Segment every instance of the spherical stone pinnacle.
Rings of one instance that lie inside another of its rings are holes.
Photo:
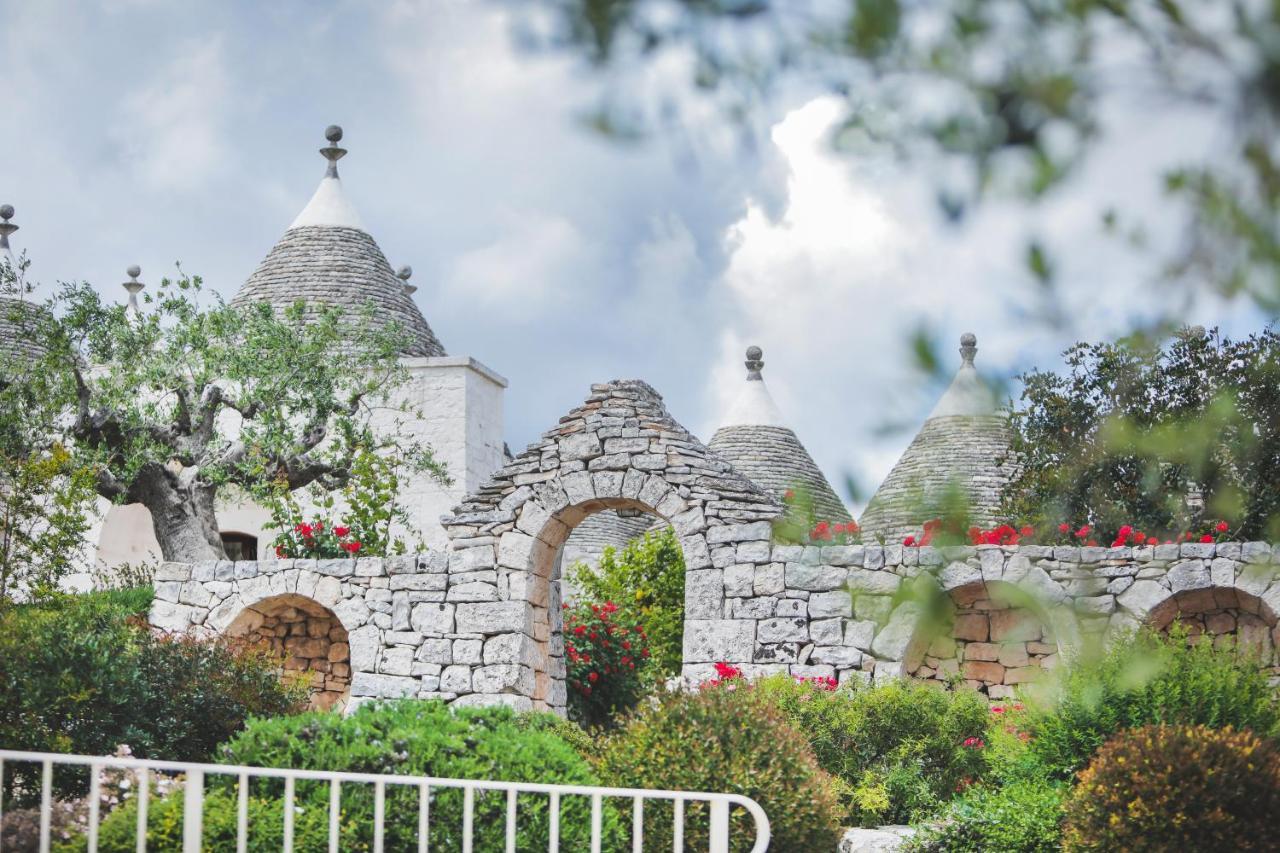
[[[331,143],[336,145],[343,138],[343,131],[341,127],[337,125],[330,125],[325,130],[324,134],[326,139]]]
[[[11,219],[15,214],[15,210],[13,206],[9,204],[0,205],[0,219],[7,220]]]
[[[961,346],[968,347],[976,346],[977,340],[976,335],[970,332],[962,334],[960,341]]]
[[[412,275],[413,271],[411,265],[404,265],[398,269],[396,275],[401,279],[407,281]]]
[[[757,361],[761,360],[763,354],[761,348],[757,346],[750,346],[746,352],[746,359],[753,361]]]
[[[141,273],[141,269],[139,265],[134,264],[127,267],[126,273],[132,278],[136,279]]]

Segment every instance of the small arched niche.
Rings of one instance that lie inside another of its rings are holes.
[[[1150,627],[1167,635],[1176,625],[1185,630],[1189,644],[1210,642],[1219,648],[1234,648],[1240,655],[1254,658],[1275,677],[1280,678],[1280,626],[1275,612],[1258,596],[1240,589],[1222,586],[1188,590],[1171,596],[1152,610],[1149,619]]]
[[[281,658],[281,678],[287,681],[303,682],[308,688],[310,708],[320,710],[343,710],[350,696],[351,672],[348,633],[335,613],[312,599],[296,594],[286,594],[268,598],[246,607],[232,622],[225,633],[230,643],[239,648],[262,648]]]
[[[946,592],[937,618],[923,622],[911,647],[912,655],[905,663],[905,671],[914,678],[944,685],[960,680],[993,700],[1011,699],[1020,685],[1036,681],[1059,661],[1059,639],[1044,609],[1023,590],[1009,583],[976,581]]]

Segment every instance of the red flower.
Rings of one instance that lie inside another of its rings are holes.
[[[1060,532],[1065,534],[1070,532],[1071,528],[1069,524],[1063,521],[1058,528]]]
[[[341,543],[340,547],[344,550],[353,555],[359,551],[362,543],[358,541],[350,541],[352,542]]]
[[[912,535],[907,535],[903,541],[903,545],[909,547],[915,545],[915,537]]]
[[[1090,529],[1088,525],[1085,525],[1075,532],[1075,537],[1079,539],[1084,539],[1089,536]]]
[[[1025,525],[1020,529],[1021,536],[1026,537],[1031,537],[1035,532],[1033,527],[1029,525]]]
[[[595,671],[591,671],[588,675],[588,680],[593,683],[599,679],[599,674]]]
[[[985,746],[984,742],[979,737],[970,737],[965,739],[963,745],[968,748],[980,749]]]
[[[995,706],[990,709],[990,713],[996,714],[1000,714],[1004,713],[1006,709],[1002,706]]]
[[[287,553],[283,545],[278,545],[275,549],[275,553],[278,558],[283,558],[287,556]]]
[[[336,536],[340,538],[345,537],[350,533],[350,528],[337,526],[333,528],[333,532]]]
[[[1210,543],[1214,542],[1214,537],[1210,534],[1205,534],[1198,540],[1202,543]]]
[[[312,532],[312,525],[305,523],[300,523],[295,526],[295,531],[304,536],[309,536]]]
[[[1215,530],[1220,533],[1225,533],[1229,528],[1228,522],[1223,521],[1219,521],[1215,526]]]

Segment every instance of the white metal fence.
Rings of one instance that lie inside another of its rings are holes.
[[[251,829],[249,805],[251,785],[255,780],[279,780],[283,785],[280,833],[283,851],[294,849],[297,784],[328,784],[328,851],[338,852],[342,828],[344,787],[358,785],[373,789],[372,844],[377,853],[385,849],[388,790],[416,791],[416,850],[426,853],[432,825],[432,805],[440,791],[462,792],[460,842],[463,853],[489,853],[495,846],[476,847],[476,798],[496,793],[505,797],[504,851],[516,853],[522,796],[527,809],[534,797],[539,813],[545,801],[549,852],[561,850],[561,836],[583,837],[588,830],[591,853],[601,853],[605,841],[606,803],[619,830],[629,830],[629,848],[636,853],[645,850],[646,803],[670,803],[672,850],[685,850],[687,807],[704,810],[710,853],[729,853],[731,826],[751,826],[735,847],[752,840],[751,853],[768,850],[770,835],[769,822],[762,808],[750,798],[729,794],[544,784],[203,764],[0,750],[0,791],[5,791],[6,770],[13,784],[15,770],[26,769],[25,779],[33,779],[38,771],[39,851],[51,850],[54,775],[83,772],[88,792],[88,816],[84,829],[88,852],[97,853],[102,818],[101,793],[105,772],[127,773],[136,803],[136,851],[146,851],[149,812],[153,784],[158,777],[176,778],[183,793],[182,848],[185,853],[197,853],[204,849],[204,802],[208,777],[231,777],[214,783],[233,786],[236,794],[236,851],[247,851]],[[589,820],[589,827],[566,827],[561,818]],[[730,821],[733,809],[744,809],[749,820]],[[34,800],[38,791],[26,787],[21,792]],[[576,800],[588,808],[564,808]],[[0,822],[3,826],[3,805],[0,801]]]

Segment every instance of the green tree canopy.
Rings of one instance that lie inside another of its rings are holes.
[[[1256,539],[1280,537],[1280,336],[1272,328],[1238,341],[1198,327],[1184,330],[1162,349],[1139,339],[1123,339],[1115,343],[1078,344],[1066,351],[1064,372],[1032,371],[1023,376],[1022,404],[1013,412],[1014,445],[1022,469],[1006,494],[1004,511],[1009,517],[1048,525],[1088,523],[1109,533],[1128,523],[1155,535],[1191,530],[1211,519],[1227,519],[1235,537]]]
[[[394,452],[440,472],[426,448],[401,440],[401,431],[387,421],[375,432],[372,419],[381,410],[399,411],[391,396],[405,377],[397,357],[404,344],[402,330],[375,325],[368,305],[349,313],[299,302],[279,315],[269,305],[229,306],[203,292],[198,276],[164,280],[140,312],[106,302],[87,284],[65,284],[33,326],[44,352],[9,391],[40,403],[29,415],[40,430],[61,436],[78,467],[93,468],[97,493],[117,503],[141,503],[149,509],[164,559],[187,561],[224,557],[214,510],[217,491],[229,486],[257,496],[277,488],[340,487],[349,476],[352,461],[360,448]]]

